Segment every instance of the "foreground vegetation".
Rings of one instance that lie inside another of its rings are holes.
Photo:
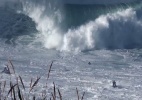
[[[28,87],[25,87],[25,85],[23,80],[21,76],[20,75],[16,75],[15,73],[15,69],[13,64],[11,60],[9,60],[8,63],[2,72],[3,73],[7,74],[11,76],[12,74],[16,78],[16,82],[12,82],[11,79],[8,84],[7,81],[1,81],[0,84],[0,100],[65,100],[62,97],[62,95],[65,95],[61,93],[60,89],[56,87],[55,83],[53,81],[53,86],[50,91],[51,91],[50,95],[51,96],[47,95],[47,92],[49,88],[47,88],[48,86],[47,82],[50,76],[51,69],[53,64],[53,60],[52,63],[50,65],[48,70],[46,82],[44,88],[45,91],[42,91],[41,95],[38,95],[38,97],[35,93],[34,95],[34,88],[38,87],[38,84],[41,78],[42,77],[38,77],[34,80],[35,79],[30,79],[32,80],[28,83],[30,83]],[[84,99],[85,91],[80,97],[78,89],[76,87],[76,96],[77,100],[82,100]]]

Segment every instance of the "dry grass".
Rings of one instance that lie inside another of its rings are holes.
[[[84,92],[81,99],[82,100],[84,99],[85,92]]]
[[[1,82],[0,84],[0,90],[2,90],[2,93],[5,94],[6,94],[5,92],[7,91],[7,95],[4,97],[5,96],[1,97],[1,96],[0,97],[0,100],[10,100],[8,99],[15,100],[63,100],[62,96],[63,98],[63,96],[59,88],[58,89],[53,81],[53,91],[51,93],[51,97],[48,96],[47,98],[47,92],[45,92],[49,90],[44,91],[41,96],[33,95],[30,93],[34,93],[34,87],[37,87],[40,79],[41,79],[41,77],[37,77],[35,81],[33,81],[32,77],[30,82],[29,89],[29,93],[25,95],[25,94],[22,93],[22,89],[25,90],[26,90],[24,82],[21,76],[18,76],[18,78],[15,74],[16,80],[17,78],[17,83],[13,84],[10,80],[10,87],[8,91],[6,89],[9,88],[5,86],[7,86],[7,82],[5,81],[3,82],[3,86]],[[84,99],[85,91],[82,96],[79,96],[79,92],[77,88],[76,87],[77,100],[82,100]],[[47,81],[50,75],[51,69],[53,65],[53,60],[49,67],[47,79]],[[15,69],[13,65],[11,60],[9,60],[10,65],[7,66],[11,66],[13,67],[8,67],[8,68],[12,68],[14,71],[14,75],[15,73]],[[0,95],[3,95],[1,93]],[[29,99],[26,98],[28,97]],[[8,69],[10,70],[12,69]],[[19,83],[18,81],[19,79]],[[47,89],[46,87],[45,89]]]
[[[23,87],[24,91],[25,90],[25,86],[21,77],[20,75],[19,78]]]
[[[12,85],[10,81],[10,90],[9,90],[7,95],[8,97],[10,93],[12,93],[13,88],[19,84]]]
[[[60,95],[60,100],[62,100],[62,96],[60,90],[58,88],[59,97]]]
[[[36,81],[35,81],[31,87],[30,91],[28,92],[32,91],[32,89],[36,86],[39,81],[41,77],[37,77]]]
[[[15,69],[13,64],[11,60],[9,60],[10,65],[15,75]]]
[[[77,88],[76,87],[76,91],[78,99],[79,100],[80,100],[79,92]],[[83,94],[81,98],[81,100],[85,99],[84,98],[85,92],[83,92]]]
[[[31,89],[32,85],[33,79],[31,77],[30,87]]]
[[[49,78],[50,74],[53,63],[53,60],[52,63],[50,65],[48,72],[47,81]]]

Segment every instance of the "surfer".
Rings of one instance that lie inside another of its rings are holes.
[[[113,83],[113,88],[116,88],[117,87],[115,79],[112,83]]]
[[[5,67],[3,71],[2,72],[2,73],[11,74],[9,69],[6,67]]]
[[[91,65],[91,62],[87,63],[90,65]]]

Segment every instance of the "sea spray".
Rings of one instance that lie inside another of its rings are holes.
[[[62,17],[60,13],[60,10],[56,8],[58,6],[55,6],[56,3],[43,0],[44,3],[45,1],[45,4],[41,3],[34,2],[28,1],[27,1],[23,3],[24,7],[24,13],[28,15],[36,22],[37,26],[37,30],[38,30],[40,34],[38,36],[39,41],[41,41],[44,45],[46,48],[51,49],[55,48],[57,49],[61,46],[62,42],[62,36],[63,38],[61,31],[58,26],[62,19]]]
[[[50,49],[54,49],[62,51],[83,51],[95,49],[125,49],[136,48],[140,48],[142,47],[141,40],[141,26],[142,28],[141,22],[141,18],[137,18],[140,17],[136,15],[139,13],[137,12],[141,10],[141,6],[136,9],[137,6],[125,8],[120,7],[120,9],[116,9],[116,11],[110,11],[109,9],[108,13],[105,12],[93,19],[92,18],[85,23],[76,27],[68,27],[66,32],[65,30],[64,32],[63,26],[67,24],[65,19],[64,21],[64,16],[63,16],[65,12],[58,7],[49,2],[47,3],[44,3],[48,5],[48,7],[47,7],[42,3],[29,2],[24,4],[24,10],[25,14],[29,15],[36,23],[37,25],[37,29],[39,32],[37,40],[38,39],[43,43],[46,48]],[[82,16],[78,14],[78,18]]]

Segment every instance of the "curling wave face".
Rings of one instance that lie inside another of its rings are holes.
[[[0,11],[0,38],[5,39],[4,41],[7,43],[15,43],[11,41],[15,41],[16,38],[20,36],[29,35],[29,36],[32,35],[32,34],[37,32],[36,27],[34,26],[36,26],[34,21],[32,21],[32,19],[28,16],[19,12],[22,8],[21,8],[22,6],[17,3],[14,3],[17,1],[13,2],[15,1],[8,2],[10,1],[5,2],[7,1],[0,1],[3,2],[3,6],[1,2]]]
[[[35,34],[36,38],[37,37],[35,41],[40,41],[43,45],[45,47],[49,49],[54,49],[62,51],[82,51],[98,49],[125,49],[142,48],[142,39],[141,41],[142,33],[141,35],[142,29],[142,5],[141,7],[142,3],[140,1],[131,3],[124,4],[102,5],[98,4],[92,5],[75,5],[69,4],[65,5],[61,2],[54,2],[51,0],[46,1],[46,0],[39,1],[31,0],[27,0],[23,1],[20,1],[21,6],[22,10],[20,8],[20,13],[18,14],[23,14],[28,17],[32,19],[35,23],[38,34]]]

